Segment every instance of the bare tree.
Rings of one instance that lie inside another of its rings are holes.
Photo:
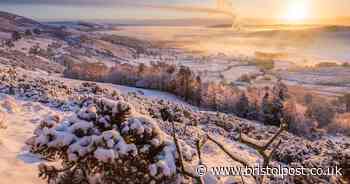
[[[280,146],[282,142],[279,138],[280,136],[287,127],[287,126],[284,122],[279,129],[270,139],[265,142],[258,142],[252,139],[245,135],[240,131],[239,136],[239,141],[244,144],[254,149],[262,156],[263,160],[263,167],[267,167],[270,163],[270,162],[276,151]],[[235,155],[230,152],[224,145],[224,144],[214,138],[208,134],[202,139],[198,139],[196,142],[196,146],[199,163],[201,166],[203,163],[201,151],[202,148],[208,140],[215,144],[226,154],[233,160],[241,164],[246,167],[250,167],[250,163],[242,158]],[[199,183],[203,184],[205,183],[202,178],[193,174],[185,169],[183,161],[183,157],[181,151],[181,149],[178,142],[179,142],[175,132],[175,126],[174,122],[170,122],[172,123],[172,134],[176,147],[179,158],[180,166],[181,170],[179,171],[184,175],[190,177],[194,179]],[[257,184],[263,184],[266,176],[253,176]],[[243,178],[241,174],[240,175],[243,184],[245,183]],[[277,142],[273,147],[272,145],[277,141]]]
[[[283,123],[280,128],[268,141],[264,143],[258,142],[249,138],[245,135],[240,132],[239,141],[244,144],[256,150],[263,158],[263,167],[267,167],[276,151],[279,147],[281,145],[282,141],[278,138],[285,129],[286,129],[287,125]],[[244,166],[249,167],[250,163],[249,163],[245,160],[232,154],[231,153],[224,145],[209,135],[208,134],[208,139],[214,143],[232,159],[238,162]],[[265,179],[265,176],[255,176],[254,178],[257,184],[263,184]],[[278,140],[276,145],[269,149],[276,140]]]

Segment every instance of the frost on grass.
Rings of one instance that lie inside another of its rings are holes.
[[[148,183],[171,182],[177,178],[179,165],[176,156],[176,147],[173,141],[170,137],[160,130],[157,124],[147,117],[142,116],[133,111],[132,106],[122,100],[115,101],[104,98],[86,100],[81,110],[75,115],[61,119],[58,115],[50,117],[41,123],[35,131],[34,135],[28,142],[31,148],[31,152],[41,154],[46,160],[62,163],[60,168],[46,165],[39,165],[40,175],[50,183],[88,183],[91,178],[98,178],[98,183]]]

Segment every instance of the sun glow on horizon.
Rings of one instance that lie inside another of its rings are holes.
[[[286,21],[290,23],[301,23],[310,17],[310,8],[309,1],[307,0],[292,0],[287,3],[286,11],[283,18]]]

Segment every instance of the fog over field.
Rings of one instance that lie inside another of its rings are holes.
[[[333,26],[301,25],[295,26],[289,25],[257,26],[251,26],[241,27],[241,30],[238,32],[229,28],[220,28],[214,26],[210,27],[183,27],[179,26],[175,27],[157,26],[131,26],[121,27],[115,31],[108,31],[105,33],[136,37],[142,39],[162,42],[167,45],[188,50],[188,51],[201,52],[206,55],[222,53],[235,56],[254,56],[255,52],[261,52],[286,55],[285,59],[291,61],[297,61],[301,65],[327,61],[336,62],[350,62],[349,50],[350,36],[350,27],[342,26]]]

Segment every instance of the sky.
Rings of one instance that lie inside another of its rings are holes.
[[[243,18],[254,18],[295,20],[300,19],[323,19],[350,16],[350,0],[223,0],[228,2],[223,9],[217,6],[219,0],[0,0],[0,11],[6,11],[41,20],[90,20],[106,19],[110,20],[117,19],[174,19],[187,18],[230,17],[231,13]]]

